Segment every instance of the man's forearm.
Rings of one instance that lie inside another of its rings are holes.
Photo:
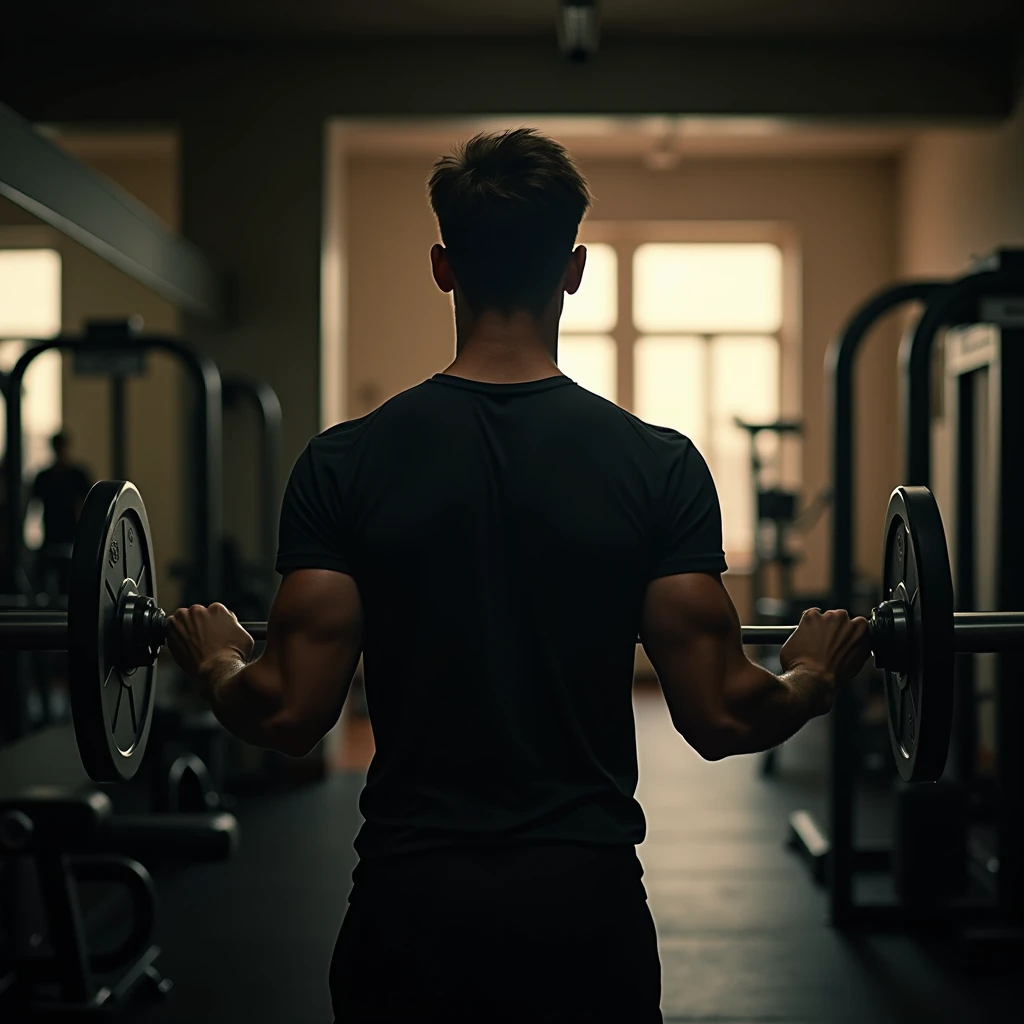
[[[257,661],[246,664],[241,658],[232,656],[219,659],[201,672],[199,678],[201,693],[209,703],[216,717],[227,730],[246,743],[264,748],[281,749],[284,741],[282,724],[283,688],[268,678],[266,668]]]
[[[752,662],[730,689],[727,705],[733,726],[729,731],[726,756],[764,751],[779,745],[791,737],[811,719],[827,711],[822,698],[825,681],[816,673],[800,666],[778,677]]]

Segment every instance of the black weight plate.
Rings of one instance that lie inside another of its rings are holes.
[[[937,781],[944,770],[950,742],[954,692],[954,599],[947,545],[938,506],[930,490],[924,487],[899,487],[891,494],[886,517],[883,554],[883,600],[905,599],[909,604],[909,647],[905,672],[884,670],[890,741],[901,777],[908,782]]]
[[[128,780],[137,772],[146,748],[155,708],[157,664],[125,671],[120,665],[122,635],[119,605],[128,589],[156,600],[153,548],[147,514],[140,494],[131,482],[101,481],[94,485],[87,496],[78,525],[73,549],[68,616],[68,654],[70,693],[76,737],[83,764],[90,777],[97,782]]]

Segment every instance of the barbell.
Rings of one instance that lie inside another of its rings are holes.
[[[68,611],[0,611],[0,650],[67,650],[70,696],[76,738],[85,769],[96,782],[133,778],[144,756],[155,709],[157,658],[166,638],[166,615],[157,602],[152,538],[143,500],[134,484],[124,481],[99,481],[89,492],[80,517],[73,548]],[[876,667],[883,671],[891,744],[901,776],[908,781],[935,781],[942,775],[948,750],[953,716],[955,652],[998,652],[1024,646],[1024,613],[954,612],[950,562],[939,510],[931,492],[925,487],[899,487],[891,495],[886,516],[883,547],[883,600],[869,615],[870,640]],[[742,626],[744,645],[783,645],[796,625]],[[242,622],[256,641],[266,639],[267,622]]]

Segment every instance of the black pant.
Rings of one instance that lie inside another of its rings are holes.
[[[331,987],[336,1024],[371,1022],[562,1022],[603,1021],[636,1024],[660,1023],[661,977],[656,935],[642,882],[642,870],[633,847],[609,848],[539,845],[501,850],[450,850],[362,863],[356,869],[349,909],[342,926],[331,967]]]

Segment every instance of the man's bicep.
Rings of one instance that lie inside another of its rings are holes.
[[[350,573],[349,540],[344,525],[344,504],[334,475],[323,459],[315,458],[311,444],[302,454],[293,468],[285,493],[280,516],[277,568],[282,574],[298,569],[328,569],[340,573]]]
[[[641,636],[644,648],[658,676],[676,729],[701,753],[709,748],[717,730],[727,724],[726,685],[729,676],[745,659],[741,645],[740,627],[735,607],[717,574],[686,573],[656,578],[648,584],[643,606]]]
[[[721,574],[726,568],[723,544],[722,519],[718,494],[709,467],[699,452],[686,438],[678,436],[678,447],[669,463],[659,507],[659,526],[654,557],[650,568],[652,578],[686,574]]]
[[[301,569],[285,574],[269,616],[266,650],[262,658],[278,672],[284,686],[284,700],[288,715],[299,732],[309,737],[311,746],[336,723],[341,712],[362,647],[363,633],[363,614],[361,598],[353,576],[327,569]]]

